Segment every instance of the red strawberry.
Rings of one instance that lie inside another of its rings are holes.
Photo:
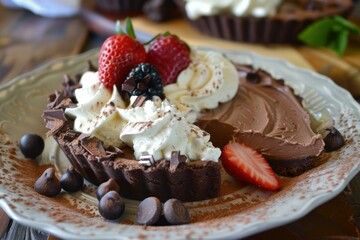
[[[130,20],[127,18],[127,34],[121,32],[106,39],[102,46],[100,51],[100,55],[98,65],[98,69],[99,81],[103,83],[106,87],[111,88],[115,85],[120,84],[125,80],[131,69],[137,66],[138,64],[146,61],[146,52],[144,46],[140,42],[135,39],[135,37]]]
[[[222,164],[227,173],[237,179],[245,182],[253,184],[263,189],[268,190],[278,190],[280,187],[280,183],[277,177],[267,162],[260,153],[251,148],[247,145],[235,142],[233,142],[226,145],[223,150],[221,156]]]
[[[190,50],[188,46],[181,40],[177,36],[173,35],[165,34],[165,35],[157,37],[151,44],[148,51],[147,60],[150,63],[156,68],[163,80],[163,85],[165,85],[176,82],[177,77],[181,71],[185,69],[191,62],[190,57]]]

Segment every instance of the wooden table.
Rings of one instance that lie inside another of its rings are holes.
[[[71,18],[53,19],[42,18],[24,10],[9,10],[0,6],[0,84],[4,84],[20,74],[27,72],[50,60],[83,52],[92,48],[99,47],[108,34],[113,23],[106,19],[100,18],[95,22],[89,20],[94,20],[94,14],[85,11],[81,16]],[[328,76],[340,85],[348,89],[356,98],[360,97],[360,39],[352,39],[349,47],[342,58],[327,50],[306,47],[282,46],[265,46],[230,42],[207,37],[195,31],[182,19],[160,24],[152,23],[143,17],[138,16],[133,18],[134,25],[139,30],[153,34],[170,29],[192,45],[197,45],[221,48],[252,51],[264,55],[286,59],[296,65],[314,70]],[[358,174],[341,194],[310,212],[308,215],[292,223],[252,236],[247,239],[339,239],[359,239],[360,219],[360,174]],[[43,233],[20,225],[10,220],[0,208],[0,235],[5,239],[56,239]],[[353,17],[353,21],[359,23],[359,19]]]

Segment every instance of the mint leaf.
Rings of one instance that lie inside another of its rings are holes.
[[[328,42],[327,47],[331,49],[340,55],[343,55],[346,49],[347,43],[348,43],[348,39],[349,31],[342,29],[342,30],[336,33],[337,34],[333,39]]]
[[[325,19],[317,21],[316,22],[312,24],[303,31],[302,31],[298,37],[300,40],[307,44],[311,46],[318,47],[324,46],[328,43],[328,39],[332,30],[333,21],[331,19],[325,18]]]
[[[355,34],[353,35],[360,34],[360,27],[353,23],[348,21],[347,20],[343,18],[338,16],[334,16],[333,18],[337,23],[345,28],[351,32],[349,33]]]
[[[304,43],[310,46],[315,47],[325,47],[331,49],[340,55],[344,54],[348,41],[348,34],[360,34],[360,28],[356,25],[339,16],[335,16],[333,17],[328,17],[317,21],[310,25],[298,35],[298,39]]]

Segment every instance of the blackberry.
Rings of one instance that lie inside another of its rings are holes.
[[[153,96],[157,96],[162,97],[163,93],[163,85],[162,80],[160,76],[156,70],[154,66],[148,63],[141,63],[130,71],[126,79],[121,86],[121,90],[126,92],[133,96],[138,96],[142,95],[146,96],[147,100],[151,100]]]

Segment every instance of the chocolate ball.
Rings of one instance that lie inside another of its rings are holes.
[[[110,191],[115,191],[120,194],[120,187],[116,181],[114,179],[110,178],[109,180],[99,185],[96,192],[97,199],[100,200],[104,195]]]
[[[61,192],[61,185],[59,180],[55,175],[55,169],[51,167],[51,168],[46,169],[43,173],[36,181],[34,185],[34,190],[40,194],[50,197],[53,197],[57,195]]]
[[[329,131],[325,138],[324,139],[325,146],[324,147],[327,152],[335,151],[336,150],[342,147],[345,143],[344,137],[342,135],[335,127],[332,126],[328,128],[325,130]]]
[[[79,191],[82,187],[84,183],[84,180],[82,176],[76,171],[72,165],[70,165],[62,176],[60,180],[61,184],[61,186],[65,191],[70,192],[74,192]]]
[[[164,204],[163,213],[166,219],[170,224],[175,225],[186,224],[190,222],[190,216],[188,211],[184,204],[179,200],[177,199],[168,199]]]
[[[100,215],[106,219],[110,220],[114,220],[119,218],[123,215],[125,208],[125,203],[124,201],[116,191],[110,191],[104,195],[100,200],[98,206],[99,211]]]
[[[40,155],[43,152],[45,145],[44,141],[41,136],[40,136],[36,134],[30,133],[22,136],[20,140],[19,145],[21,151],[25,157],[33,159]]]
[[[136,214],[136,219],[137,223],[141,225],[145,225],[149,226],[154,225],[158,222],[162,213],[162,205],[159,199],[155,197],[149,197],[145,199],[139,204],[137,215]]]

